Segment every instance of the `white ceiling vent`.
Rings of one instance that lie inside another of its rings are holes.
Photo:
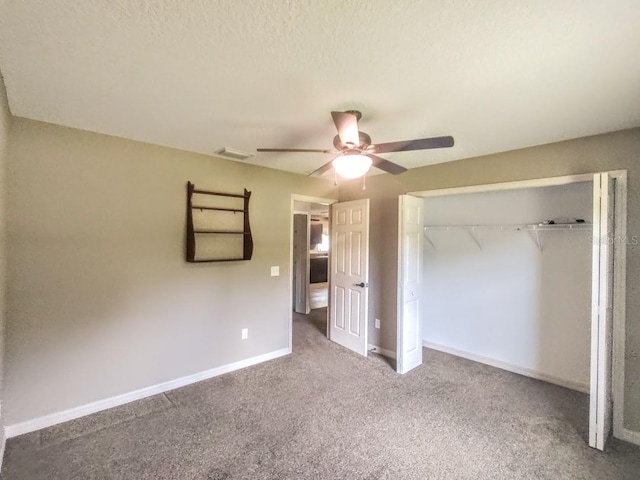
[[[217,154],[231,159],[238,160],[245,160],[254,156],[256,154],[247,153],[227,147],[223,147],[223,148],[215,152]]]

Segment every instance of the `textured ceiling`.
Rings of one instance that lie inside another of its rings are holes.
[[[191,0],[0,0],[0,69],[4,76],[13,115],[209,154],[225,146],[253,153],[257,147],[329,148],[335,133],[329,111],[357,108],[364,113],[359,126],[377,143],[439,135],[453,135],[457,141],[453,149],[389,154],[384,157],[409,168],[633,127],[640,124],[640,0],[532,0],[528,1],[414,0],[307,0],[237,1]],[[331,159],[322,154],[264,154],[255,155],[249,162],[306,174]]]

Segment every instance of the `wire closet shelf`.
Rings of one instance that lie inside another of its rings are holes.
[[[566,230],[579,231],[592,231],[593,227],[593,223],[584,222],[562,223],[549,223],[544,222],[532,224],[485,224],[463,225],[432,225],[424,226],[424,237],[434,250],[436,249],[435,245],[429,237],[429,232],[436,231],[465,231],[472,239],[479,249],[483,249],[481,243],[476,234],[477,231],[484,230],[526,231],[532,233],[532,238],[539,250],[542,251],[542,245],[540,237],[540,232],[551,231],[562,231]]]

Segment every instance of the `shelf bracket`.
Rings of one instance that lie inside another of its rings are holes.
[[[482,250],[482,248],[481,243],[480,243],[478,238],[475,233],[475,227],[471,227],[471,228],[465,230],[480,250]]]
[[[424,230],[424,237],[426,241],[431,247],[435,252],[436,248],[434,244],[427,234],[426,230]]]
[[[535,228],[533,228],[528,230],[529,232],[529,236],[532,240],[540,252],[544,251],[543,250],[542,242],[540,236],[539,230]]]

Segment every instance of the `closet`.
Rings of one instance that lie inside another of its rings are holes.
[[[432,348],[587,393],[590,397],[589,445],[602,450],[611,431],[624,434],[622,415],[624,403],[624,349],[626,266],[626,171],[610,172],[419,192],[399,196],[397,339],[397,371],[402,374],[422,365],[422,347]]]
[[[591,299],[592,211],[593,196],[591,183],[576,183],[568,185],[424,198],[424,227],[422,292],[424,308],[421,315],[423,345],[428,347],[462,356],[585,392],[589,391],[589,374]]]

